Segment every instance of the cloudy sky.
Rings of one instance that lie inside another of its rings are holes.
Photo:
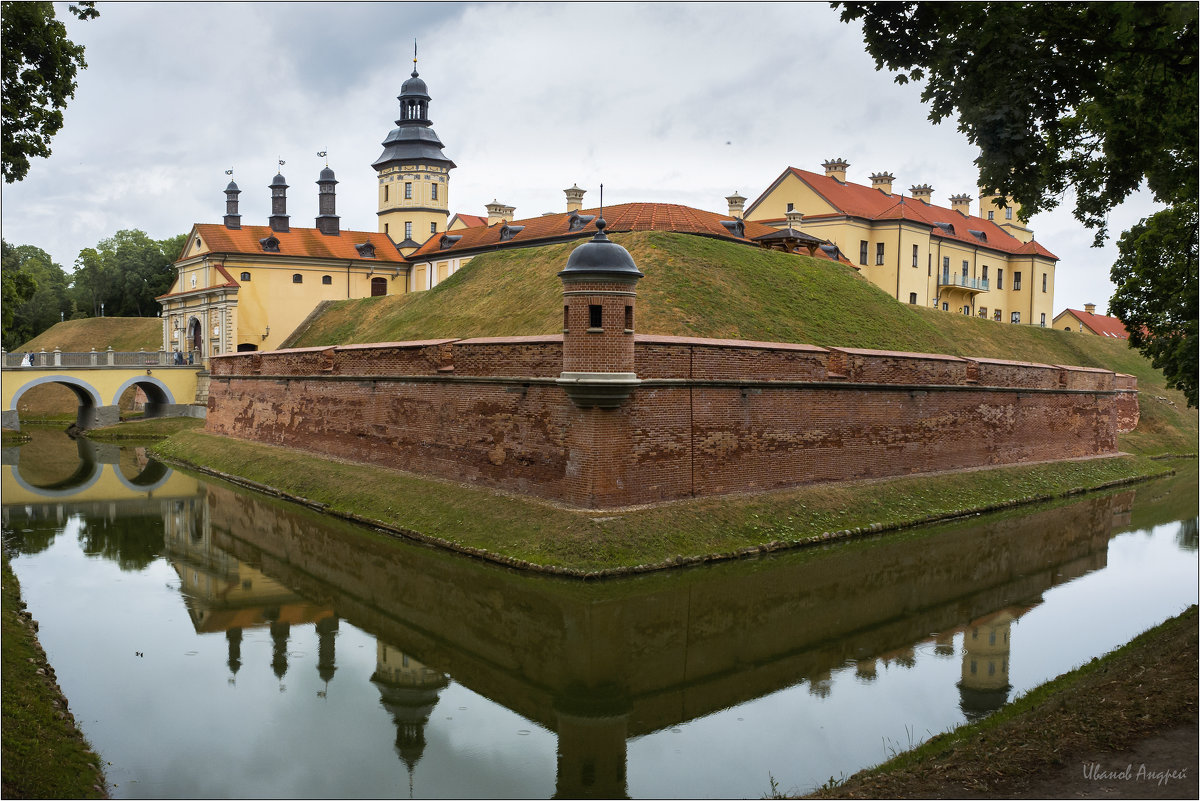
[[[789,165],[817,171],[828,158],[843,157],[851,164],[848,180],[868,185],[871,172],[890,170],[899,189],[928,182],[939,206],[958,193],[976,194],[975,150],[951,122],[931,124],[916,86],[900,86],[873,66],[856,25],[846,25],[825,3],[565,4],[349,3],[99,3],[100,18],[80,23],[55,3],[72,39],[85,46],[87,63],[49,159],[35,159],[24,182],[3,186],[3,237],[11,244],[37,244],[69,271],[80,251],[124,228],[140,228],[156,239],[187,232],[193,222],[219,222],[224,212],[225,170],[234,169],[245,224],[266,224],[270,183],[282,158],[292,224],[311,227],[318,209],[315,183],[325,150],[338,179],[337,201],[343,229],[377,230],[374,160],[400,111],[396,96],[412,68],[413,38],[419,39],[419,71],[429,85],[433,125],[458,168],[451,173],[450,211],[483,215],[493,198],[516,207],[517,218],[565,209],[563,189],[575,184],[588,190],[584,205],[596,205],[602,181],[607,204],[635,201],[672,202],[723,213],[734,190],[753,200]],[[1092,236],[1072,219],[1068,197],[1063,208],[1030,220],[1037,239],[1059,256],[1054,312],[1095,301],[1103,313],[1113,288],[1107,278],[1116,247],[1090,248]],[[1148,196],[1139,195],[1111,214],[1110,229],[1117,233],[1155,209]]]

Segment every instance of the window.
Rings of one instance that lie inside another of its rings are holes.
[[[412,190],[412,182],[405,182],[404,197],[406,199],[412,199],[413,195]]]
[[[786,211],[789,212],[794,211],[794,203],[789,202],[786,206]]]
[[[962,308],[962,314],[966,316],[971,316],[971,309],[969,305],[964,305]]]
[[[998,322],[1002,320],[1002,309],[996,308],[993,315],[993,320]]]
[[[941,284],[949,284],[950,280],[949,276],[950,264],[950,257],[943,257]]]
[[[993,210],[989,210],[987,214],[987,217],[988,221],[994,221],[994,212]]]
[[[978,315],[981,319],[987,319],[987,307],[980,307]]]
[[[437,226],[436,222],[431,222],[430,225],[430,233],[432,234],[436,234],[437,232]]]
[[[1014,271],[1013,276],[1013,290],[1016,291],[1021,289],[1021,271]]]
[[[634,327],[634,311],[632,305],[625,305],[625,328],[626,332],[632,332]]]
[[[240,275],[240,281],[251,281],[251,274],[247,271],[243,271]]]
[[[1006,207],[1005,212],[1005,220],[1013,220],[1013,210],[1011,206],[1010,207]]]
[[[597,304],[591,304],[589,307],[589,329],[602,329],[602,306]]]
[[[1003,289],[1003,280],[1004,274],[1003,269],[997,269],[997,276],[996,281],[998,290]]]
[[[388,223],[385,222],[384,227],[384,233],[387,234],[389,233],[389,227]]]
[[[322,278],[322,285],[332,285],[332,277],[329,275],[323,275]]]
[[[1046,315],[1045,313],[1041,313],[1040,318],[1040,327],[1046,327]]]
[[[436,201],[438,198],[438,186],[435,184],[431,184],[431,199]]]
[[[1010,321],[1014,324],[1020,324],[1020,311],[1015,311],[1011,313],[1011,317]]]
[[[868,243],[865,239],[860,242],[860,249],[859,260],[861,264],[866,265],[868,262]]]
[[[1041,291],[1046,294],[1047,290],[1047,274],[1043,272],[1042,281],[1042,286]]]
[[[371,279],[371,296],[374,297],[383,296],[387,295],[387,279],[382,277],[375,277]]]
[[[292,283],[297,284],[302,283],[303,279],[302,274],[296,273],[298,274],[293,274],[292,279]]]
[[[942,305],[942,310],[944,311],[948,311],[948,302],[943,302]]]
[[[963,260],[962,263],[961,273],[964,280],[968,278],[969,272],[969,264],[968,260]]]
[[[569,305],[564,305],[563,310],[563,332],[567,334],[569,327]]]
[[[918,267],[919,251],[918,245],[914,244],[912,251],[912,265],[914,268]]]
[[[917,292],[910,292],[909,297],[909,304],[914,305],[917,303]]]
[[[411,221],[406,221],[404,224],[405,240],[411,240],[412,236],[412,225],[413,225]]]
[[[876,265],[884,265],[885,244],[881,242],[876,244]]]
[[[385,184],[383,187],[383,199],[386,203],[389,199],[389,187]]]
[[[988,265],[984,264],[986,265],[982,265],[981,272],[981,279],[985,282],[988,278]]]

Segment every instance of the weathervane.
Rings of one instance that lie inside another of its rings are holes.
[[[234,172],[232,168],[225,170],[226,175],[232,176]]]
[[[324,166],[328,167],[327,151],[319,151],[317,153],[318,157],[324,158],[326,162]]]

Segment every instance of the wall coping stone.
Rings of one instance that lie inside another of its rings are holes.
[[[1008,366],[1028,367],[1050,369],[1057,369],[1058,365],[1025,361],[1009,360],[974,357],[965,357],[968,361],[972,361],[981,364]]]
[[[563,334],[549,334],[545,335],[511,336],[503,337],[477,337],[455,340],[454,344],[458,345],[469,344],[473,345],[482,344],[548,344],[563,343]]]
[[[973,359],[943,354],[935,354],[881,350],[834,347],[830,351],[863,356],[872,356],[896,358],[934,360],[965,363]]]
[[[819,353],[828,353],[829,349],[809,344],[799,343],[771,342],[728,339],[719,339],[662,335],[652,335],[636,334],[635,339],[635,344],[669,344],[752,349],[786,350]]]

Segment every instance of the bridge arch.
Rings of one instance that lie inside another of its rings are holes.
[[[149,375],[132,377],[120,385],[113,396],[111,403],[114,407],[118,406],[123,393],[131,387],[140,387],[147,397],[144,418],[152,418],[162,416],[168,411],[168,405],[175,405],[176,401],[169,387],[159,379]]]
[[[97,410],[104,404],[101,395],[91,384],[73,376],[50,375],[31,379],[14,392],[9,409],[13,418],[17,418],[19,408],[18,403],[24,393],[36,386],[53,383],[65,386],[75,394],[79,402],[77,417],[77,424],[82,428],[93,427],[97,417]]]

